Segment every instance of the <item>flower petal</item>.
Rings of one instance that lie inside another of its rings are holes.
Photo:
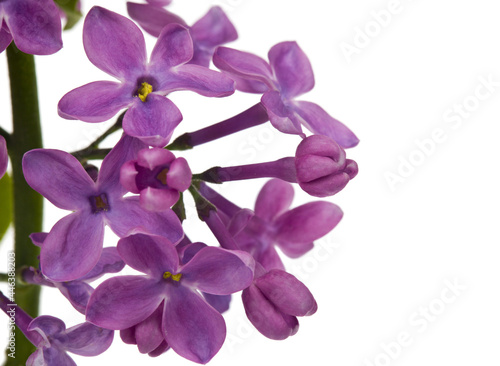
[[[88,284],[84,282],[80,281],[70,281],[66,282],[54,282],[54,284],[69,301],[74,308],[81,313],[85,314],[86,307],[88,303],[90,296],[94,289]]]
[[[107,247],[102,250],[101,255],[98,262],[94,268],[88,273],[83,277],[78,280],[83,281],[93,281],[101,277],[102,275],[110,273],[115,273],[119,272],[124,268],[125,264],[118,252],[116,247]]]
[[[274,269],[255,280],[255,284],[266,298],[276,306],[283,313],[295,316],[306,316],[311,315],[317,311],[317,305],[315,299],[306,286],[292,275],[282,270],[278,270]]]
[[[179,24],[173,23],[164,27],[159,36],[155,46],[151,54],[150,61],[148,68],[149,72],[156,77],[159,77],[170,69],[175,66],[181,65],[189,61],[193,55],[193,45],[191,37],[187,28]]]
[[[8,163],[8,154],[6,142],[3,136],[0,136],[0,179],[4,175],[7,169]]]
[[[282,42],[272,47],[268,55],[270,63],[279,84],[282,94],[287,98],[293,98],[309,91],[314,87],[314,77],[311,65],[307,57],[296,42]]]
[[[125,17],[113,12],[98,6],[94,6],[88,13],[85,19],[83,30],[83,42],[86,54],[91,62],[97,67],[103,71],[123,81],[127,80],[135,82],[135,78],[144,72],[147,59],[146,54],[146,49],[144,37],[140,30],[132,21]]]
[[[1,53],[9,46],[12,41],[12,36],[9,31],[9,30],[5,24],[1,19],[0,21],[0,53]]]
[[[65,331],[66,327],[65,323],[61,319],[52,316],[42,315],[32,320],[27,329],[29,331],[35,331],[42,335],[45,339],[49,336],[53,336]]]
[[[257,216],[266,221],[270,222],[289,208],[292,202],[294,195],[294,191],[293,186],[289,183],[279,179],[272,179],[265,184],[258,195],[255,206],[255,212]]]
[[[71,155],[63,151],[47,149],[35,149],[26,153],[23,158],[23,173],[28,184],[35,190],[41,194],[56,206],[62,209],[73,210],[90,208],[89,197],[95,193],[95,184],[83,168],[79,161]]]
[[[167,176],[167,185],[181,192],[187,190],[191,184],[192,176],[191,171],[187,162],[184,158],[176,158],[172,163],[169,168]]]
[[[146,319],[135,326],[135,339],[140,353],[148,353],[152,352],[164,342],[164,339],[162,331],[162,316],[164,305],[160,304],[156,310]]]
[[[221,314],[228,310],[229,310],[229,308],[232,297],[231,295],[214,295],[206,293],[202,293],[203,296],[207,302],[209,304],[214,308]]]
[[[313,241],[320,238],[330,232],[340,221],[343,215],[342,210],[336,205],[332,203],[324,201],[308,202],[285,213],[276,220],[277,240],[280,242],[301,243],[308,244]]]
[[[147,187],[140,192],[140,203],[143,208],[149,211],[163,211],[171,208],[179,199],[180,195],[178,191],[173,189],[160,189],[149,187]]]
[[[175,274],[178,270],[179,262],[178,255],[174,245],[167,239],[163,237],[140,234],[134,234],[119,240],[117,247],[119,253],[126,263],[135,270],[145,273],[155,278],[161,279],[164,272],[168,271]]]
[[[283,340],[296,333],[299,325],[297,320],[295,317],[285,314],[275,307],[262,293],[255,285],[253,285],[243,291],[242,296],[243,303],[247,317],[257,330],[265,336],[271,339],[278,340]]]
[[[359,142],[359,140],[353,132],[347,127],[344,124],[330,116],[327,112],[318,105],[314,103],[303,101],[297,101],[295,104],[295,111],[303,120],[303,125],[313,133],[327,136],[331,138],[344,148],[350,148],[356,146]]]
[[[189,360],[204,364],[211,360],[221,347],[224,341],[226,333],[226,328],[224,320],[221,314],[212,307],[208,305],[201,295],[194,291],[183,286],[175,287],[170,286],[168,299],[165,303],[165,307],[163,315],[163,329],[167,342],[176,353]]]
[[[220,45],[236,40],[238,36],[236,29],[220,6],[212,6],[206,14],[191,26],[190,30],[193,41],[204,48],[214,48]]]
[[[87,122],[101,122],[106,121],[116,115],[119,111],[132,103],[132,87],[118,83],[109,81],[97,81],[82,86],[71,91],[64,95],[58,104],[58,113],[62,118],[69,119],[76,119]]]
[[[137,159],[137,163],[141,166],[149,168],[150,170],[154,170],[154,168],[161,165],[165,165],[174,161],[175,157],[173,153],[168,150],[160,148],[147,148],[139,151]]]
[[[73,353],[83,356],[96,356],[106,351],[110,346],[113,340],[114,335],[114,331],[98,327],[88,322],[86,322],[67,329],[64,335],[59,336],[59,340],[65,349]]]
[[[120,276],[111,278],[105,281],[97,287],[91,296],[87,309],[86,316],[87,321],[104,328],[118,330],[128,328],[135,325],[144,320],[152,314],[164,299],[164,293],[163,286],[156,280],[150,279],[144,276]]]
[[[296,258],[300,257],[306,253],[314,248],[314,243],[299,243],[283,242],[279,242],[277,243],[279,247],[285,255],[291,258]],[[266,267],[266,268],[270,270],[271,269]],[[280,268],[283,269],[284,271],[284,268]],[[274,267],[277,268],[279,267]]]
[[[47,348],[43,348],[36,351],[29,359],[26,365],[29,366],[49,365],[72,366],[77,366],[75,362],[71,358],[65,351],[55,347],[49,347]],[[36,356],[31,358],[34,354]]]
[[[160,82],[162,90],[169,93],[174,91],[183,90],[189,90],[208,97],[224,97],[233,94],[235,90],[233,79],[220,72],[212,70],[202,66],[191,64],[187,64],[176,67],[165,79]]]
[[[247,287],[252,283],[253,275],[253,259],[248,253],[240,251],[232,251],[215,247],[205,247],[198,252],[188,263],[181,268],[180,272],[183,274],[182,279],[184,285],[191,286],[204,292],[216,295],[227,295],[242,290]]]
[[[137,22],[144,30],[155,37],[159,36],[162,30],[167,24],[174,23],[180,24],[184,26],[188,25],[178,16],[162,8],[156,6],[152,6],[148,4],[140,4],[131,2],[127,2],[127,10],[130,18]]]
[[[184,235],[180,221],[173,211],[169,209],[159,212],[153,212],[144,210],[140,205],[138,197],[128,197],[114,203],[114,208],[106,213],[108,223],[111,228],[118,236],[123,237],[136,233],[143,233],[163,236],[173,243],[177,243]]]
[[[141,139],[145,143],[154,146],[161,147],[165,146],[168,142],[175,128],[181,121],[182,117],[181,113],[174,103],[168,99],[160,95],[154,94],[149,94],[145,102],[143,102],[138,99],[126,113],[123,122],[123,126],[124,132],[130,136]]]
[[[270,91],[263,94],[261,101],[262,105],[266,108],[271,123],[275,128],[284,133],[291,134],[297,134],[303,136],[305,136],[302,131],[300,123],[295,119],[290,118],[291,111],[284,104],[280,94],[276,91]]]
[[[75,212],[63,218],[56,223],[45,240],[41,249],[40,256],[40,261],[42,273],[52,281],[69,281],[77,279],[91,271],[98,261],[102,250],[104,231],[104,226],[101,214],[94,214],[79,212]]]
[[[271,68],[267,62],[260,57],[250,53],[237,50],[225,47],[218,47],[215,52],[213,58],[214,65],[221,70],[241,78],[259,81],[266,85],[270,90],[274,89],[273,77]]]
[[[58,8],[52,0],[17,0],[15,1],[8,1],[3,4],[4,10],[8,15],[4,20],[9,28],[16,45],[20,50],[28,54],[43,55],[53,54],[62,48],[62,32],[61,21]]]

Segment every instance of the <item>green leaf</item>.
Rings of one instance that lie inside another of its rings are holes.
[[[64,30],[68,30],[72,28],[79,20],[83,16],[78,7],[79,0],[53,0],[59,8],[65,12],[66,16],[66,24]]]
[[[12,180],[10,176],[6,173],[0,181],[0,241],[4,235],[11,223],[13,218],[12,211],[13,211],[12,204]]]

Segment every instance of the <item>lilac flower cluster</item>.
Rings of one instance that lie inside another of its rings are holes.
[[[315,103],[295,99],[314,87],[314,75],[308,58],[296,42],[281,42],[270,49],[269,62],[253,54],[221,46],[237,39],[236,29],[220,7],[215,7],[191,26],[164,8],[171,0],[149,0],[147,4],[127,3],[129,15],[147,32],[158,39],[148,59],[143,32],[132,20],[101,7],[93,7],[84,18],[83,43],[89,61],[118,81],[94,81],[66,93],[57,105],[60,117],[92,123],[107,121],[123,110],[114,127],[123,129],[123,136],[112,149],[99,149],[96,143],[83,150],[72,153],[51,149],[34,149],[24,155],[22,166],[26,182],[55,206],[71,212],[54,224],[49,233],[33,233],[30,238],[40,249],[40,266],[25,268],[21,276],[26,283],[57,288],[78,312],[85,314],[86,322],[68,329],[62,321],[49,315],[32,319],[22,312],[16,324],[37,348],[28,361],[28,365],[75,365],[66,352],[92,357],[105,351],[112,342],[114,330],[118,330],[124,343],[137,345],[139,352],[155,357],[171,349],[184,358],[204,365],[215,356],[225,342],[226,326],[222,314],[229,308],[232,294],[240,292],[246,315],[257,330],[270,339],[281,340],[295,334],[300,326],[297,318],[316,313],[317,303],[308,288],[285,269],[280,252],[291,258],[300,257],[312,249],[315,241],[332,231],[344,216],[339,206],[327,201],[313,201],[291,209],[294,193],[293,182],[312,197],[328,197],[339,193],[358,172],[357,163],[347,158],[345,149],[355,147],[360,141],[348,128]],[[294,156],[270,162],[229,167],[216,167],[193,175],[186,159],[175,156],[172,150],[188,149],[268,121],[282,133],[298,135],[302,138]],[[0,0],[0,52],[13,40],[22,51],[38,54],[55,52],[60,46],[60,21],[51,1]],[[208,97],[228,97],[236,91],[263,94],[259,103],[236,116],[203,129],[182,135],[168,145],[183,117],[178,107],[168,98],[169,93],[186,90]],[[209,184],[256,178],[270,178],[258,194],[254,209],[242,208],[215,191]],[[193,197],[199,218],[207,224],[214,237],[206,239],[207,243],[191,242],[183,228],[185,217],[184,194],[187,190]],[[38,11],[43,8],[47,15],[43,27],[27,29],[21,27],[24,18]],[[6,140],[0,138],[0,175],[4,175],[7,165]],[[116,246],[104,248],[105,225],[120,238]],[[138,271],[141,275],[116,275],[126,266]],[[9,312],[9,301],[1,294],[0,303],[2,310]],[[88,161],[97,158],[103,159],[99,168],[89,165]],[[109,277],[94,288],[91,283],[104,275]],[[302,126],[313,133],[307,137]],[[211,61],[219,70],[209,69]]]

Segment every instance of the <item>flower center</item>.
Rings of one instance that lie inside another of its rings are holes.
[[[148,94],[152,93],[153,89],[152,85],[146,82],[142,82],[142,83],[137,92],[138,93],[137,97],[138,96],[142,102],[145,102],[148,95]]]
[[[167,174],[169,170],[169,169],[165,167],[157,174],[156,179],[158,179],[163,185],[167,185]]]
[[[110,208],[107,197],[105,193],[103,193],[97,196],[93,196],[89,197],[90,205],[91,203],[92,213],[96,214],[97,213],[109,211]]]
[[[163,277],[165,279],[171,278],[173,280],[177,282],[179,282],[182,276],[182,274],[181,273],[173,274],[172,273],[167,271],[168,272],[164,272]]]

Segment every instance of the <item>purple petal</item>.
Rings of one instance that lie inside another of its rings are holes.
[[[135,82],[135,78],[144,72],[147,59],[145,41],[141,31],[131,20],[118,14],[98,6],[94,6],[89,12],[85,19],[83,31],[83,40],[85,51],[90,61],[101,70],[123,81],[127,80]]]
[[[70,366],[77,366],[75,362],[67,355],[65,351],[60,349],[56,347],[49,347],[45,348],[39,349],[34,353],[30,356],[26,364],[28,366],[43,366],[47,365]]]
[[[222,73],[197,65],[187,64],[175,68],[162,83],[162,90],[170,93],[171,92],[181,90],[189,90],[208,97],[223,97],[228,96],[234,93],[234,81],[229,77]]]
[[[190,243],[185,243],[187,237],[184,237],[184,238],[181,242],[176,245],[176,249],[179,255],[181,262],[181,264],[185,264],[191,260],[199,251],[208,246],[205,244],[200,242]]]
[[[282,42],[272,47],[268,55],[270,62],[272,68],[280,86],[280,90],[285,97],[290,99],[309,91],[314,87],[314,77],[311,65],[308,58],[300,48],[296,42]]]
[[[285,268],[283,263],[279,255],[274,246],[275,245],[268,244],[265,248],[254,255],[256,261],[260,263],[266,270],[277,269],[284,270]]]
[[[121,256],[128,265],[137,271],[145,273],[153,277],[161,279],[164,272],[168,271],[175,274],[178,270],[179,262],[178,255],[174,245],[164,237],[158,236],[153,236],[141,234],[136,234],[120,239],[117,246],[118,251]]]
[[[295,316],[306,316],[311,315],[317,311],[317,305],[313,296],[305,285],[290,274],[282,270],[272,270],[255,280],[255,284],[266,298],[276,306],[283,313]]]
[[[265,60],[253,54],[225,47],[218,47],[215,52],[213,58],[214,65],[221,70],[241,78],[259,81],[266,85],[271,90],[275,88],[271,68]]]
[[[151,315],[139,324],[135,326],[135,339],[140,353],[148,353],[152,352],[161,345],[162,342],[164,342],[164,338],[162,332],[162,315],[164,306],[163,302]]]
[[[35,149],[26,153],[23,158],[23,172],[27,183],[35,190],[41,194],[56,206],[62,209],[71,210],[90,208],[89,197],[95,194],[95,185],[78,160],[71,155],[63,151],[47,149]]]
[[[193,44],[188,28],[176,23],[165,26],[159,36],[155,46],[151,54],[150,61],[148,68],[151,74],[157,77],[167,72],[175,66],[181,65],[189,61],[193,55]]]
[[[127,344],[137,344],[137,342],[135,338],[135,326],[133,326],[128,328],[120,330],[120,337],[123,342]]]
[[[65,323],[61,320],[55,317],[46,315],[44,316],[40,316],[34,319],[29,325],[27,331],[36,331],[46,339],[49,336],[54,336],[64,331],[65,331],[66,327]]]
[[[149,211],[163,211],[168,209],[172,207],[179,199],[180,195],[177,190],[169,189],[160,189],[149,187],[147,187],[140,192],[140,206]]]
[[[155,37],[159,36],[162,30],[167,24],[174,23],[180,24],[184,26],[188,25],[178,16],[162,8],[156,6],[152,6],[148,4],[140,4],[131,2],[127,2],[127,10],[130,17],[135,21],[147,32]]]
[[[174,161],[175,157],[173,153],[168,150],[160,148],[153,148],[149,149],[147,148],[139,151],[137,159],[137,162],[140,166],[149,168],[150,170],[154,170],[154,168],[158,166],[165,165]],[[169,173],[170,175],[170,168]]]
[[[12,36],[9,31],[9,30],[3,21],[0,18],[0,53],[1,53],[9,46],[12,41]]]
[[[150,279],[144,276],[119,276],[106,280],[95,289],[89,301],[86,314],[87,321],[104,328],[118,330],[128,328],[144,320],[153,313],[164,299],[164,287],[155,279]]]
[[[120,183],[120,169],[125,162],[136,159],[137,155],[140,150],[145,148],[145,144],[139,140],[123,134],[120,140],[106,156],[103,161],[101,167],[97,181],[97,185],[101,191],[106,191],[117,197],[123,196],[127,191]]]
[[[178,218],[171,209],[159,212],[155,212],[147,211],[140,207],[139,199],[136,197],[127,197],[122,200],[116,201],[113,209],[106,213],[110,228],[119,236],[124,237],[136,233],[143,233],[164,236],[173,243],[177,243],[184,235],[181,224]]]
[[[118,252],[116,247],[107,247],[102,250],[100,258],[98,262],[94,268],[87,274],[83,277],[78,280],[83,281],[93,281],[101,277],[102,275],[110,273],[115,273],[119,272],[124,268],[125,264]]]
[[[113,340],[114,335],[114,331],[97,327],[89,322],[86,322],[72,327],[66,330],[65,334],[58,337],[64,348],[70,352],[83,356],[96,356],[106,351],[110,346]]]
[[[285,255],[291,258],[296,258],[300,257],[306,253],[314,248],[314,243],[299,243],[283,242],[279,242],[277,243],[279,247]],[[265,268],[269,270],[272,268]],[[284,268],[280,268],[283,269],[284,271]]]
[[[166,145],[170,139],[175,127],[181,122],[182,118],[181,113],[174,103],[168,99],[160,95],[154,94],[149,94],[145,102],[141,102],[138,98],[124,116],[123,127],[124,131],[127,135],[139,138],[145,143],[153,146],[162,147]]]
[[[113,117],[122,109],[130,105],[133,101],[132,92],[133,87],[119,83],[108,81],[97,81],[82,86],[71,91],[64,95],[58,104],[58,113],[62,118],[69,119],[76,119],[87,122],[101,122],[106,121]]]
[[[252,283],[253,275],[253,259],[248,253],[239,251],[231,251],[215,247],[207,247],[200,250],[187,264],[182,267],[180,272],[183,274],[182,280],[185,285],[190,286],[204,292],[217,295],[227,295],[242,290],[247,287]]]
[[[190,29],[192,37],[194,42],[206,48],[214,48],[220,45],[236,40],[238,36],[235,28],[222,9],[218,6],[213,6],[206,14],[195,23],[193,25]]]
[[[232,296],[230,295],[214,295],[206,293],[202,293],[202,294],[207,302],[209,304],[214,308],[221,314],[229,310],[229,308]]]
[[[303,120],[303,125],[313,133],[327,136],[331,138],[344,148],[350,148],[356,146],[359,142],[359,140],[351,130],[339,121],[330,116],[329,114],[318,105],[314,103],[302,101],[297,101],[295,104],[295,111]]]
[[[40,261],[43,274],[50,279],[57,282],[75,280],[85,275],[95,266],[99,259],[102,249],[104,233],[104,226],[101,214],[81,213],[76,212],[63,218],[56,223],[45,240],[41,249],[40,256]]]
[[[8,163],[8,154],[6,142],[3,136],[0,136],[0,179],[4,175],[7,169]]]
[[[177,353],[183,357],[195,362],[205,364],[218,352],[224,341],[226,333],[226,327],[222,315],[207,303],[200,294],[183,286],[177,287],[169,287],[169,292],[168,301],[165,302],[165,307],[163,315],[163,329],[167,342],[172,348]]]
[[[277,179],[272,179],[265,184],[259,193],[255,206],[255,212],[257,216],[266,221],[270,222],[289,208],[292,202],[294,195],[294,191],[293,187],[290,183]]]
[[[172,163],[169,168],[167,176],[167,185],[181,192],[187,190],[191,184],[192,176],[191,171],[187,162],[184,158],[176,158]]]
[[[301,243],[308,244],[330,232],[340,221],[343,215],[342,209],[333,203],[322,201],[317,201],[304,204],[285,213],[277,219],[275,225],[277,232],[276,238],[280,242]]]
[[[37,233],[33,233],[29,236],[35,246],[41,247],[48,234],[49,233],[44,232],[41,232]]]
[[[164,339],[161,344],[153,351],[148,353],[148,356],[153,357],[157,357],[164,353],[170,349],[170,347]]]
[[[266,108],[270,121],[275,128],[284,133],[291,134],[297,134],[303,136],[303,135],[300,123],[295,119],[290,118],[290,114],[292,113],[284,103],[279,92],[275,91],[266,92],[262,97],[261,100],[262,105]]]
[[[55,282],[54,284],[69,301],[74,308],[81,313],[85,314],[87,304],[90,297],[94,289],[91,286],[84,282],[78,281],[69,281],[67,282]]]
[[[292,316],[284,314],[273,305],[262,293],[255,285],[253,285],[243,291],[242,296],[243,303],[247,317],[257,330],[265,336],[271,339],[278,340],[283,340],[296,333],[298,329],[298,322],[296,318]]]
[[[168,5],[173,1],[171,0],[146,0],[147,2],[148,3],[154,6],[161,7],[163,7]]]
[[[234,214],[227,226],[227,229],[231,236],[235,237],[248,225],[250,221],[255,215],[253,211],[249,209],[243,209]]]
[[[8,27],[16,45],[22,51],[29,54],[44,55],[53,54],[62,48],[61,29],[61,21],[58,8],[52,0],[17,0],[3,2],[4,12],[9,15],[3,19]]]

